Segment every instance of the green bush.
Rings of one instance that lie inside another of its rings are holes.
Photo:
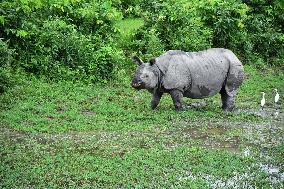
[[[258,1],[252,0],[235,1],[231,0],[226,1],[220,0],[212,0],[208,1],[202,0],[197,0],[189,1],[183,0],[175,1],[171,0],[161,1],[162,0],[147,1],[141,0],[139,5],[143,10],[140,15],[144,17],[145,21],[145,26],[138,36],[137,40],[141,40],[141,35],[145,36],[150,35],[151,31],[156,31],[158,39],[164,46],[165,50],[174,49],[179,49],[187,51],[192,51],[205,49],[211,47],[217,47],[228,48],[235,52],[240,57],[244,63],[257,64],[281,64],[284,54],[284,18],[283,14],[284,8],[284,3],[280,0],[271,1],[265,0]],[[144,42],[144,47],[140,46],[139,50],[147,48],[148,43]]]
[[[239,48],[245,42],[246,32],[245,28],[245,24],[248,18],[247,13],[249,9],[247,5],[237,1],[230,0],[226,1],[218,0],[211,1],[201,1],[198,6],[199,11],[201,15],[207,26],[213,29],[213,47],[221,47],[233,49]]]
[[[269,62],[272,64],[275,62],[274,60],[281,57],[284,51],[283,34],[283,29],[280,28],[276,16],[281,14],[276,12],[281,9],[281,6],[277,4],[277,0],[272,4],[266,0],[260,1],[235,1],[231,0],[227,1],[217,0],[213,1],[204,1],[200,9],[202,16],[206,23],[206,25],[213,29],[214,33],[213,38],[213,47],[223,47],[231,49],[235,52],[242,56],[244,61],[254,63],[255,59],[263,59],[262,63]]]
[[[167,49],[179,49],[187,51],[192,51],[207,48],[211,46],[212,30],[204,25],[204,23],[199,15],[195,6],[193,6],[193,2],[189,2],[184,0],[179,1],[166,1],[161,4],[158,2],[156,3],[159,10],[160,11],[156,14],[149,13],[146,17],[146,23],[145,28],[152,28],[147,30],[150,31],[155,29],[159,34],[161,40],[164,44]]]
[[[151,58],[159,55],[167,50],[172,49],[178,49],[188,51],[200,50],[211,46],[212,30],[204,25],[204,23],[201,18],[197,13],[195,7],[191,6],[190,2],[185,1],[154,1],[148,2],[144,1],[141,5],[146,11],[142,15],[145,20],[145,25],[136,33],[135,37],[136,39],[133,43],[134,48],[131,49],[137,49],[138,53],[143,55],[142,57],[147,60]]]
[[[55,79],[71,79],[90,78],[94,81],[105,81],[112,76],[113,68],[123,59],[121,51],[116,46],[116,42],[112,39],[115,34],[114,22],[121,19],[122,15],[113,5],[113,1],[98,1],[92,0],[72,1],[74,0],[60,1],[23,0],[19,1],[15,0],[13,1],[4,1],[0,4],[3,9],[2,24],[0,27],[0,31],[5,39],[10,39],[11,47],[15,48],[18,55],[15,57],[20,66],[29,72],[39,75],[43,75]]]
[[[28,53],[20,59],[21,67],[30,72],[42,75],[48,74],[50,78],[59,77],[72,79],[78,79],[78,77],[90,77],[96,81],[109,78],[111,76],[114,65],[117,65],[121,59],[122,53],[111,43],[106,44],[105,45],[102,38],[89,35],[84,35],[77,30],[75,25],[67,24],[64,20],[59,19],[45,21],[40,29],[42,31],[36,33],[31,37],[37,40],[30,44],[30,49]],[[21,54],[25,54],[24,50]],[[64,74],[68,72],[70,74]]]
[[[130,46],[131,49],[135,49],[136,53],[138,53],[143,59],[148,60],[156,56],[158,56],[164,52],[166,48],[165,49],[165,45],[160,38],[160,33],[156,30],[154,28],[148,31],[149,30],[144,30],[144,28],[143,28],[139,30],[135,36],[136,39]]]
[[[284,18],[283,14],[284,10],[284,2],[280,0],[276,0],[272,2],[267,0],[260,1],[245,1],[250,8],[250,18],[247,23],[248,39],[253,45],[253,49],[256,54],[260,57],[272,64],[278,64],[282,62],[278,60],[284,58],[284,30],[283,26],[284,22]]]
[[[14,61],[13,56],[14,50],[8,48],[8,46],[6,42],[2,41],[2,39],[0,39],[0,55],[1,53],[0,60],[0,94],[6,91],[14,82],[13,75],[11,67],[11,65],[13,62]]]
[[[2,0],[0,4],[0,35],[5,42],[9,41],[9,48],[2,43],[1,50],[13,58],[13,68],[23,68],[26,72],[54,79],[85,79],[97,82],[105,82],[114,76],[113,72],[119,68],[128,69],[130,64],[128,57],[133,54],[143,54],[142,59],[149,59],[171,49],[178,49],[186,51],[197,51],[212,47],[219,47],[228,48],[235,52],[244,63],[263,65],[282,64],[284,57],[284,4],[282,0],[271,1],[267,0],[209,0],[194,0],[190,1],[184,0],[155,0],[151,1],[141,0],[130,1],[126,0],[52,0],[48,1],[40,0]],[[119,34],[116,25],[124,17],[143,17],[144,25],[135,33],[128,34],[118,40]],[[7,74],[8,66],[1,65],[2,78]],[[3,61],[7,55],[3,55]]]

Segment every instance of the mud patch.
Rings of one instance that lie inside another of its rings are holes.
[[[185,102],[185,108],[188,109],[201,109],[207,106],[206,102],[195,102],[197,103],[186,104]]]
[[[207,149],[217,149],[226,150],[230,152],[240,152],[239,146],[240,146],[240,136],[226,137],[226,133],[229,129],[225,127],[209,127],[204,129],[200,128],[199,129],[190,127],[189,128],[185,128],[181,131],[185,137],[187,137],[191,139],[192,140],[196,141],[198,145]]]
[[[82,114],[86,116],[92,116],[96,115],[96,112],[94,112],[90,110],[84,110],[80,112],[82,113]]]
[[[223,127],[210,127],[206,129],[206,132],[210,134],[217,135],[215,134],[220,135],[221,135],[225,133],[227,130],[227,128]]]

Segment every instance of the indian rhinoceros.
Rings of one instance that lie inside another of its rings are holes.
[[[233,52],[227,49],[219,48],[214,48],[197,52],[186,52],[179,50],[171,50],[160,56],[152,59],[149,63],[145,63],[136,56],[132,59],[139,65],[131,84],[136,89],[146,89],[153,94],[150,108],[155,109],[164,93],[169,93],[173,101],[176,110],[180,110],[183,108],[182,103],[182,97],[187,97],[195,99],[200,99],[212,96],[221,93],[222,109],[226,111],[233,111],[235,100],[237,92],[244,79],[244,70],[242,64]]]

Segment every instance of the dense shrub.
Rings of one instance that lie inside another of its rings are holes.
[[[276,1],[273,2],[264,0],[260,1],[235,1],[231,0],[227,1],[217,0],[212,1],[205,1],[200,7],[200,11],[206,23],[206,25],[213,29],[214,33],[213,38],[213,47],[224,47],[232,49],[240,55],[247,62],[255,63],[259,58],[265,60],[261,62],[267,61],[271,63],[275,63],[275,61],[269,61],[275,58],[280,58],[284,51],[283,31],[278,23],[281,19],[276,19],[280,12],[276,13],[281,7]]]
[[[160,33],[156,30],[155,29],[147,30],[142,29],[136,34],[135,39],[136,39],[130,46],[131,49],[135,49],[135,53],[141,54],[139,55],[143,57],[143,59],[147,60],[156,56],[158,56],[164,52],[166,50],[165,45],[161,40],[160,35],[159,37]]]
[[[278,60],[284,58],[284,13],[283,15],[284,9],[284,2],[281,0],[277,0],[273,1],[265,0],[258,1],[246,0],[246,4],[251,8],[249,12],[250,18],[247,23],[248,39],[253,45],[253,49],[256,54],[261,57],[265,60],[269,60],[269,62],[281,64],[283,61]]]
[[[72,79],[76,79],[82,77],[88,77],[95,81],[104,81],[112,76],[112,72],[115,65],[122,61],[122,52],[117,48],[113,38],[115,34],[113,25],[115,21],[122,18],[121,13],[112,5],[112,1],[101,1],[89,0],[75,1],[71,0],[63,1],[53,1],[31,0],[19,1],[15,0],[13,1],[4,1],[0,4],[3,9],[2,24],[0,28],[1,35],[6,39],[10,39],[11,46],[16,49],[17,54],[16,59],[25,70],[36,74],[45,75],[51,78],[63,79],[67,78]]]
[[[147,31],[156,30],[159,34],[159,36],[164,45],[166,49],[179,49],[187,51],[192,51],[207,48],[211,46],[212,30],[204,25],[201,17],[197,14],[196,7],[192,6],[192,2],[190,2],[183,0],[185,1],[166,1],[161,4],[157,2],[158,6],[153,10],[155,11],[159,10],[157,14],[152,14],[150,11],[145,17],[146,23],[144,29],[151,28]]]
[[[142,54],[144,59],[148,59],[170,49],[180,49],[186,51],[195,51],[213,47],[222,47],[232,49],[245,63],[258,64],[282,64],[284,57],[284,2],[280,0],[229,0],[225,1],[221,0],[155,0],[151,1],[141,0],[61,0],[2,0],[0,4],[0,36],[5,42],[1,41],[1,66],[2,90],[9,85],[4,83],[9,81],[8,77],[11,69],[11,63],[13,68],[22,68],[26,71],[38,75],[43,75],[53,79],[90,79],[94,81],[105,82],[114,75],[113,72],[119,68],[128,69],[129,61],[127,57],[133,54]],[[115,24],[124,17],[139,17],[144,19],[145,24],[134,36],[117,39],[118,35]]]
[[[64,21],[59,19],[53,20],[45,20],[41,28],[41,32],[34,34],[32,38],[37,40],[30,44],[30,50],[22,58],[20,57],[21,66],[31,73],[44,74],[48,73],[51,78],[56,76],[57,78],[59,73],[63,78],[67,76],[76,77],[72,79],[78,79],[77,77],[83,76],[90,77],[96,81],[110,77],[113,69],[114,65],[119,63],[121,58],[121,54],[114,44],[110,43],[105,44],[100,36],[84,35],[77,30],[75,25],[68,24]],[[26,52],[25,51],[20,53],[22,54]]]
[[[189,1],[183,0],[175,1],[171,0],[161,1],[162,0],[147,1],[141,0],[139,5],[143,10],[139,15],[144,17],[146,23],[144,27],[137,36],[140,41],[142,39],[141,34],[146,38],[153,30],[156,31],[158,39],[156,41],[162,42],[166,50],[171,49],[179,49],[187,51],[200,50],[210,47],[219,47],[228,48],[234,51],[246,63],[256,64],[257,62],[262,64],[267,63],[273,64],[280,63],[284,53],[284,32],[283,28],[284,22],[284,3],[280,0],[271,1],[267,0],[247,0],[239,1],[230,0],[226,1],[220,0],[212,0],[208,1],[202,0],[197,0]],[[144,48],[146,49],[148,45],[146,41]],[[140,45],[140,49],[144,49]]]
[[[200,13],[207,26],[213,29],[213,47],[222,47],[234,49],[238,48],[241,44],[245,42],[246,38],[245,24],[248,18],[247,11],[248,13],[248,7],[244,4],[240,2],[231,0],[227,1],[217,0],[207,1],[200,2],[198,10]]]
[[[11,66],[12,62],[14,61],[13,56],[14,50],[8,48],[7,42],[6,44],[1,38],[0,41],[0,80],[0,94],[4,92],[13,82],[13,77]]]

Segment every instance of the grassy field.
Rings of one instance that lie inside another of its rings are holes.
[[[55,83],[37,79],[33,79],[1,96],[0,129],[1,162],[0,171],[0,188],[25,187],[85,187],[158,188],[180,187],[205,188],[211,188],[223,186],[278,188],[283,187],[283,159],[284,147],[283,138],[284,134],[283,113],[282,108],[276,120],[273,115],[275,110],[272,101],[272,87],[278,87],[280,94],[283,94],[283,73],[270,71],[263,75],[258,73],[254,68],[246,66],[247,78],[240,91],[237,102],[237,109],[232,113],[221,112],[219,95],[200,101],[207,105],[197,109],[190,109],[180,112],[175,112],[169,95],[164,97],[156,111],[150,110],[149,104],[151,95],[146,92],[137,92],[128,85],[116,82],[103,86],[96,86],[79,83],[63,82]],[[268,106],[263,111],[259,110],[260,91],[267,91]],[[184,99],[187,104],[196,103],[197,100]],[[281,100],[278,109],[283,106],[283,100]]]
[[[181,112],[175,112],[169,94],[163,97],[157,110],[153,111],[150,108],[151,95],[145,91],[137,92],[130,87],[130,76],[102,85],[85,84],[80,82],[72,83],[67,81],[57,82],[51,82],[41,79],[32,78],[0,96],[0,188],[284,188],[284,126],[283,97],[276,108],[273,102],[273,88],[278,88],[280,95],[284,94],[284,71],[269,69],[261,72],[250,66],[245,66],[246,79],[239,92],[236,111],[229,113],[225,113],[221,110],[220,95],[201,100],[184,99],[186,104],[201,103],[202,107],[189,109]],[[263,111],[260,110],[261,90],[267,93],[267,105]],[[278,117],[274,114],[279,111]]]

